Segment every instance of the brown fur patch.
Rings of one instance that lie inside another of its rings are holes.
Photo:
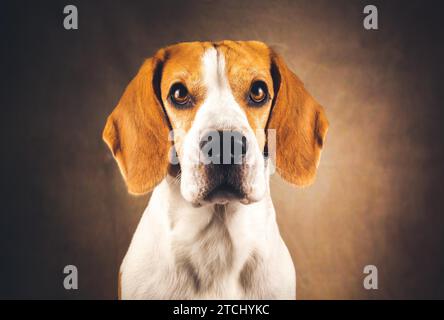
[[[179,155],[181,154],[184,135],[190,129],[197,111],[205,99],[206,93],[203,81],[203,72],[201,69],[202,61],[202,57],[206,49],[212,47],[211,43],[207,42],[190,42],[188,43],[180,43],[166,48],[169,57],[164,66],[163,75],[161,83],[161,94],[164,105],[172,126],[175,131],[174,140],[175,147]],[[177,108],[168,98],[172,85],[178,83],[182,83],[187,89],[192,99],[191,107],[187,108]]]
[[[160,51],[155,57],[147,60],[140,69],[138,73],[128,86],[117,106],[108,118],[103,134],[103,138],[111,150],[119,166],[121,172],[127,184],[129,192],[136,194],[142,194],[150,191],[166,176],[168,163],[168,150],[171,145],[168,141],[168,121],[163,111],[161,103],[155,92],[157,78],[156,75],[162,66],[164,55],[164,51]]]
[[[243,108],[252,129],[256,132],[259,146],[263,150],[265,143],[265,129],[271,105],[272,99],[260,107],[253,107],[247,104],[247,99],[251,86],[254,81],[263,80],[267,85],[271,99],[274,94],[273,81],[269,70],[270,68],[269,49],[264,43],[256,41],[222,41],[217,43],[217,49],[224,54],[227,76],[233,94],[238,104]]]
[[[298,185],[306,185],[311,183],[314,179],[322,148],[328,128],[328,122],[323,107],[317,103],[305,88],[303,84],[299,79],[287,66],[281,57],[271,52],[271,67],[276,94],[270,116],[268,128],[276,130],[276,164],[277,170],[284,179],[289,182]]]
[[[260,259],[259,255],[255,252],[252,252],[252,253],[249,258],[244,265],[240,273],[239,278],[239,282],[245,293],[246,292],[247,292],[252,288],[254,280],[255,270],[257,269],[259,262],[260,264]]]

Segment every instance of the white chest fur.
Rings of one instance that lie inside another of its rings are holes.
[[[121,295],[123,299],[294,299],[296,292],[295,270],[289,252],[280,235],[275,218],[275,213],[269,194],[261,201],[250,205],[232,204],[225,206],[210,206],[195,208],[183,199],[179,190],[179,186],[167,177],[154,191],[135,233],[128,251],[121,266]]]

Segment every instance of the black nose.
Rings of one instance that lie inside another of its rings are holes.
[[[222,130],[207,131],[201,138],[200,143],[200,148],[203,162],[206,164],[241,164],[247,151],[247,140],[245,136],[238,131]]]

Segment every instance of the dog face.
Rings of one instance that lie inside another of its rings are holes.
[[[276,168],[284,179],[296,185],[305,185],[313,180],[328,126],[323,109],[308,93],[299,79],[288,69],[283,60],[263,43],[252,41],[245,42],[223,41],[216,43],[206,42],[177,44],[158,51],[155,56],[145,62],[126,90],[118,105],[108,119],[103,136],[117,161],[130,191],[135,194],[148,192],[166,176],[169,168],[180,167],[182,196],[194,205],[239,201],[246,204],[263,199],[268,183],[267,153],[275,154]],[[270,136],[275,137],[275,146],[270,143]]]

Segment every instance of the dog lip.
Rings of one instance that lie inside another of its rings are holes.
[[[203,198],[204,201],[214,203],[225,204],[230,201],[235,200],[242,200],[245,196],[242,191],[234,186],[227,184],[223,183],[215,187],[208,192],[206,194]]]

